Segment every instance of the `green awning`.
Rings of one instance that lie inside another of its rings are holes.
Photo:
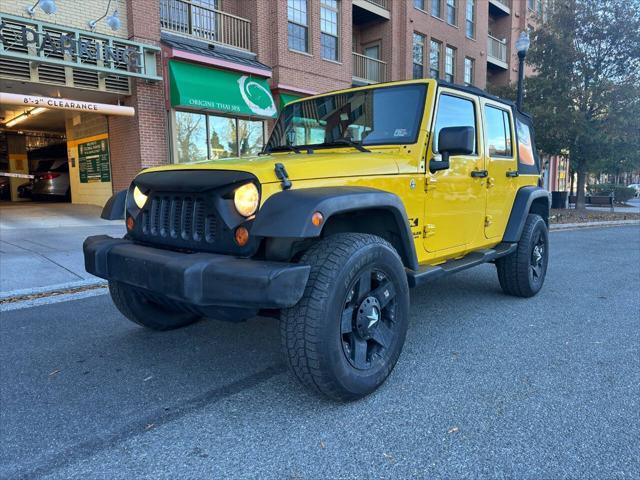
[[[304,96],[284,93],[280,93],[279,96],[280,103],[280,108],[282,108],[291,102],[299,99],[304,98]]]
[[[275,103],[266,79],[235,72],[215,69],[189,63],[175,61],[171,60],[169,64],[171,104],[174,107],[183,107],[198,108],[233,114],[267,118],[275,118],[277,114]]]

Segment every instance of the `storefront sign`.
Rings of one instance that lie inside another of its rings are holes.
[[[220,70],[183,62],[170,61],[169,66],[171,85],[171,102],[172,106],[184,107],[209,110],[226,113],[256,117],[273,118],[277,115],[277,110],[267,82],[265,78],[243,75],[232,71]]]
[[[152,80],[161,80],[156,71],[156,54],[160,51],[158,47],[90,32],[5,14],[0,14],[0,57],[37,62],[44,64],[62,65],[82,69]]]
[[[110,182],[111,178],[108,143],[108,139],[102,139],[78,144],[79,174],[81,183],[104,182]]]
[[[132,107],[69,99],[18,94],[0,92],[0,104],[27,107],[43,107],[52,109],[69,110],[109,115],[127,116],[131,116],[135,115],[135,109]]]

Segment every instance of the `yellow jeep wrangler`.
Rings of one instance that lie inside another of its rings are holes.
[[[205,317],[236,321],[262,314],[280,318],[282,344],[289,368],[302,383],[332,399],[351,400],[370,394],[385,381],[398,360],[406,335],[409,313],[409,288],[487,262],[495,263],[501,288],[509,295],[531,297],[541,289],[547,268],[549,195],[538,186],[539,165],[530,118],[516,109],[514,105],[478,90],[429,79],[375,85],[319,95],[290,103],[283,110],[262,153],[258,157],[236,158],[152,168],[139,173],[128,190],[112,196],[102,214],[106,218],[126,217],[126,235],[120,239],[103,236],[88,237],[84,244],[86,271],[108,280],[112,300],[126,318],[157,331],[182,327]]]

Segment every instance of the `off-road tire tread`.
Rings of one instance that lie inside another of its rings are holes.
[[[388,241],[374,235],[357,233],[345,233],[332,235],[311,246],[301,258],[300,263],[311,265],[310,275],[302,298],[296,306],[282,311],[281,322],[281,339],[287,363],[294,375],[306,386],[333,399],[347,401],[358,397],[347,394],[321,371],[320,366],[318,346],[320,339],[319,329],[316,319],[321,316],[324,309],[322,305],[329,295],[330,281],[335,278],[351,255],[360,249],[370,245],[377,244],[387,247],[399,257]]]
[[[532,292],[529,285],[528,272],[529,268],[531,243],[534,230],[539,222],[544,222],[541,216],[536,214],[528,214],[516,251],[509,255],[498,259],[495,262],[500,285],[504,293],[513,296],[527,298],[536,294],[538,292]]]
[[[118,282],[110,281],[108,285],[111,298],[117,309],[129,320],[143,327],[159,331],[166,331],[185,326],[198,320],[198,317],[194,316],[192,320],[181,323],[177,325],[164,324],[153,320],[146,316],[144,318],[139,315],[131,305],[131,299],[127,298],[130,293],[126,290],[128,287]],[[158,306],[157,308],[162,308]]]

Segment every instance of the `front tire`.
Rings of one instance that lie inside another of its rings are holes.
[[[300,262],[311,265],[311,272],[302,299],[294,307],[281,311],[281,340],[288,364],[295,376],[305,385],[319,393],[337,401],[350,401],[369,395],[384,382],[396,364],[404,343],[408,324],[409,296],[406,274],[398,254],[389,243],[376,235],[346,233],[331,236],[312,246],[303,256]]]
[[[536,295],[542,287],[546,276],[549,251],[548,230],[545,221],[538,214],[528,214],[516,251],[507,256],[495,260],[499,282],[505,294],[527,298]]]
[[[121,313],[127,318],[138,325],[154,330],[163,331],[175,329],[183,327],[195,322],[201,318],[197,315],[184,312],[162,305],[149,299],[143,292],[119,282],[109,281],[109,291],[114,304]]]

